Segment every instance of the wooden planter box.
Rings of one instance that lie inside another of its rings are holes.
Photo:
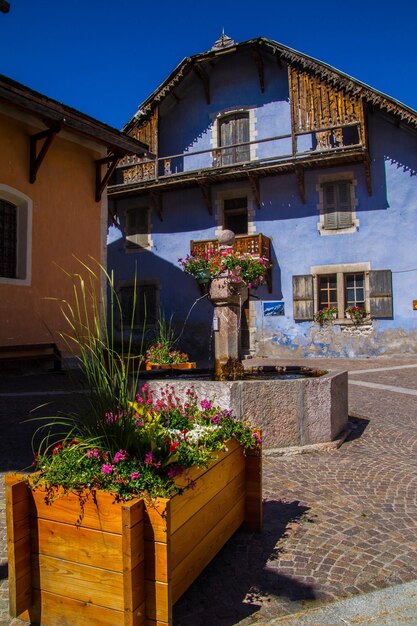
[[[146,365],[146,370],[169,369],[196,369],[196,362],[176,363],[162,364],[147,362]]]
[[[37,624],[79,626],[163,626],[172,624],[172,606],[233,534],[243,523],[249,531],[260,531],[262,522],[261,501],[261,450],[252,451],[246,457],[237,442],[229,442],[228,451],[220,454],[208,469],[191,469],[187,476],[195,481],[196,487],[170,499],[137,499],[124,503],[115,503],[112,494],[100,492],[86,501],[81,515],[79,498],[76,494],[63,495],[51,505],[46,504],[42,490],[31,491],[22,475],[10,474],[6,475],[6,503],[8,542],[10,614]]]

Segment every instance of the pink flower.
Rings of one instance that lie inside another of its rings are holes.
[[[209,400],[205,399],[204,398],[201,402],[201,406],[203,410],[209,410],[212,408],[212,404]]]
[[[124,450],[120,450],[115,454],[113,459],[114,463],[118,463],[119,462],[127,459],[128,455],[126,451]]]
[[[101,468],[102,473],[106,474],[107,475],[111,474],[113,472],[114,466],[110,464],[103,464]]]
[[[131,480],[136,480],[141,477],[141,473],[139,472],[132,472],[130,476]]]
[[[86,454],[87,458],[91,458],[93,457],[98,459],[100,456],[99,449],[97,448],[92,449],[94,450],[88,449],[87,450]]]

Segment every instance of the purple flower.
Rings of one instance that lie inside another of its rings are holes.
[[[203,410],[209,410],[212,408],[212,404],[209,400],[205,399],[204,398],[201,402],[201,406]]]
[[[167,474],[168,478],[174,478],[182,474],[184,470],[184,468],[180,466],[172,466],[168,469]]]
[[[149,465],[152,465],[153,461],[153,454],[151,450],[150,452],[146,453],[144,458],[144,462]]]
[[[102,473],[106,474],[107,475],[111,474],[113,472],[114,466],[110,464],[103,464],[101,468]]]
[[[135,480],[141,477],[141,473],[139,472],[132,472],[130,476],[131,480]]]
[[[113,459],[114,463],[118,463],[119,462],[127,459],[128,455],[126,451],[124,450],[120,450],[115,454]]]

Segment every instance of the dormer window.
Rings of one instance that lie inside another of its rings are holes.
[[[247,143],[250,139],[249,122],[249,112],[238,112],[225,115],[218,119],[218,146],[222,148],[219,152],[218,165],[229,165],[244,162],[250,160],[250,145]],[[246,145],[240,145],[238,144],[246,143]]]

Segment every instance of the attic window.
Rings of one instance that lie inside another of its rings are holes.
[[[220,165],[228,165],[248,161],[250,160],[250,146],[246,142],[250,142],[249,123],[249,112],[239,112],[222,116],[218,121],[219,129],[218,133],[219,147],[231,146],[220,151]],[[247,145],[238,145],[245,143]]]

